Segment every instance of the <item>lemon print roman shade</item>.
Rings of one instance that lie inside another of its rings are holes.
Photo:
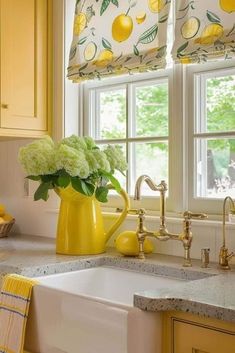
[[[173,59],[177,62],[186,63],[201,62],[222,57],[227,59],[234,56],[235,52],[235,0],[176,0],[176,7],[175,41],[172,52]]]
[[[165,67],[166,61],[167,25],[171,0],[76,0],[73,30],[73,38],[70,53],[68,72],[68,78],[75,82],[121,74],[159,69]]]

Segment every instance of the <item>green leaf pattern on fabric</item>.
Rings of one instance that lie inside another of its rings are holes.
[[[76,82],[80,82],[86,80],[135,72],[150,71],[165,67],[166,61],[167,26],[171,0],[130,0],[126,1],[116,0],[85,0],[87,1],[77,1],[74,19],[73,34],[68,71],[68,78]]]
[[[177,4],[175,40],[172,52],[173,59],[177,62],[186,63],[198,63],[221,58],[231,58],[235,56],[235,0],[206,0],[208,1],[195,0],[191,1],[187,0],[179,0]]]

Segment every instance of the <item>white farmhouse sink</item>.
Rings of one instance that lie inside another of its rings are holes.
[[[156,353],[161,352],[161,314],[145,312],[133,307],[133,296],[135,292],[143,290],[156,290],[177,285],[182,280],[158,276],[149,275],[126,270],[102,267],[88,269],[38,278],[41,284],[34,287],[32,303],[26,333],[26,349],[32,353]]]

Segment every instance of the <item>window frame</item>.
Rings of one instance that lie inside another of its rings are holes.
[[[90,135],[92,131],[89,125],[89,117],[91,112],[94,107],[94,98],[92,99],[93,103],[89,104],[89,99],[91,96],[90,90],[95,89],[100,89],[116,87],[131,83],[133,87],[133,90],[142,85],[155,83],[158,79],[160,81],[167,79],[168,81],[168,90],[169,94],[168,103],[169,125],[168,143],[169,147],[169,158],[168,162],[169,178],[168,182],[170,191],[169,196],[167,199],[168,207],[170,211],[182,209],[182,202],[181,198],[182,192],[176,187],[177,181],[177,177],[172,178],[172,173],[170,172],[174,163],[174,159],[177,158],[178,160],[179,167],[182,160],[176,152],[175,154],[175,144],[179,146],[179,142],[182,137],[182,124],[178,121],[177,125],[172,118],[173,112],[177,114],[175,104],[180,99],[179,94],[181,90],[178,90],[177,98],[173,93],[173,82],[176,81],[172,78],[182,70],[181,66],[177,66],[177,70],[171,68],[155,72],[105,79],[101,81],[94,81],[83,84],[84,114],[83,135]],[[156,191],[156,195],[143,197],[141,203],[141,207],[151,210],[159,210],[160,206],[158,201],[159,195]],[[120,206],[119,199],[116,197],[111,195],[109,205],[111,208]],[[140,207],[139,201],[134,201],[132,196],[132,207]],[[142,137],[141,141],[153,140],[155,137]],[[181,168],[178,169],[178,179],[180,179],[182,175]],[[179,133],[173,135],[173,132],[176,127]],[[181,116],[181,112],[177,115]],[[117,143],[121,140],[117,139]],[[104,142],[108,142],[108,140],[104,140]],[[134,141],[136,139],[132,137]]]
[[[90,89],[116,85],[122,85],[126,83],[134,83],[144,81],[153,81],[158,78],[168,77],[169,87],[169,165],[169,185],[170,193],[167,199],[167,211],[169,215],[178,216],[180,212],[189,209],[194,212],[205,212],[214,215],[221,214],[222,205],[223,199],[210,199],[203,197],[194,197],[194,179],[196,170],[195,165],[196,161],[194,147],[194,131],[196,111],[195,107],[196,95],[195,97],[196,86],[194,80],[194,75],[201,74],[206,74],[211,75],[220,71],[225,73],[230,71],[235,68],[235,60],[231,60],[211,63],[186,65],[174,64],[171,68],[155,72],[105,79],[101,81],[93,81],[82,84],[82,91],[83,109],[80,116],[84,116],[82,130],[83,135],[90,134],[89,125],[89,109],[88,98]],[[143,197],[141,202],[141,206],[152,211],[159,211],[159,196],[157,192],[156,195]],[[108,207],[112,209],[120,206],[120,202],[119,198],[111,195]],[[132,199],[132,207],[141,207],[140,203]],[[218,132],[218,137],[227,134]],[[187,118],[192,116],[192,120]],[[227,135],[232,136],[229,132]],[[173,167],[177,164],[177,168]]]
[[[222,207],[223,199],[203,197],[195,196],[196,187],[195,182],[197,170],[196,167],[195,139],[198,137],[219,137],[217,138],[235,137],[235,131],[223,132],[203,133],[199,133],[196,125],[197,121],[197,110],[200,103],[200,97],[197,96],[197,88],[196,81],[200,75],[204,75],[200,87],[204,90],[203,84],[207,78],[216,76],[223,76],[226,74],[235,74],[235,60],[231,59],[232,60],[207,63],[203,65],[190,65],[185,68],[185,100],[187,103],[186,111],[188,117],[192,116],[194,119],[188,119],[186,128],[188,133],[186,136],[186,143],[188,147],[188,155],[194,158],[187,158],[187,162],[188,180],[192,180],[194,181],[188,184],[187,192],[188,196],[188,207],[195,212],[206,212],[212,214],[217,215],[222,213]],[[205,107],[202,103],[200,115],[203,109],[205,113]]]

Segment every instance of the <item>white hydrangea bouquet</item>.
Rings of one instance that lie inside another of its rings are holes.
[[[78,137],[74,135],[63,139],[56,144],[48,135],[21,148],[19,152],[19,160],[28,176],[28,179],[41,182],[34,195],[34,200],[47,200],[49,196],[49,189],[64,188],[70,185],[75,190],[87,196],[95,195],[96,199],[101,202],[107,202],[107,197],[109,189],[108,186],[109,181],[118,192],[121,190],[120,184],[114,176],[115,171],[119,171],[123,174],[127,167],[126,161],[122,152],[118,146],[109,145],[101,150],[91,137]]]

